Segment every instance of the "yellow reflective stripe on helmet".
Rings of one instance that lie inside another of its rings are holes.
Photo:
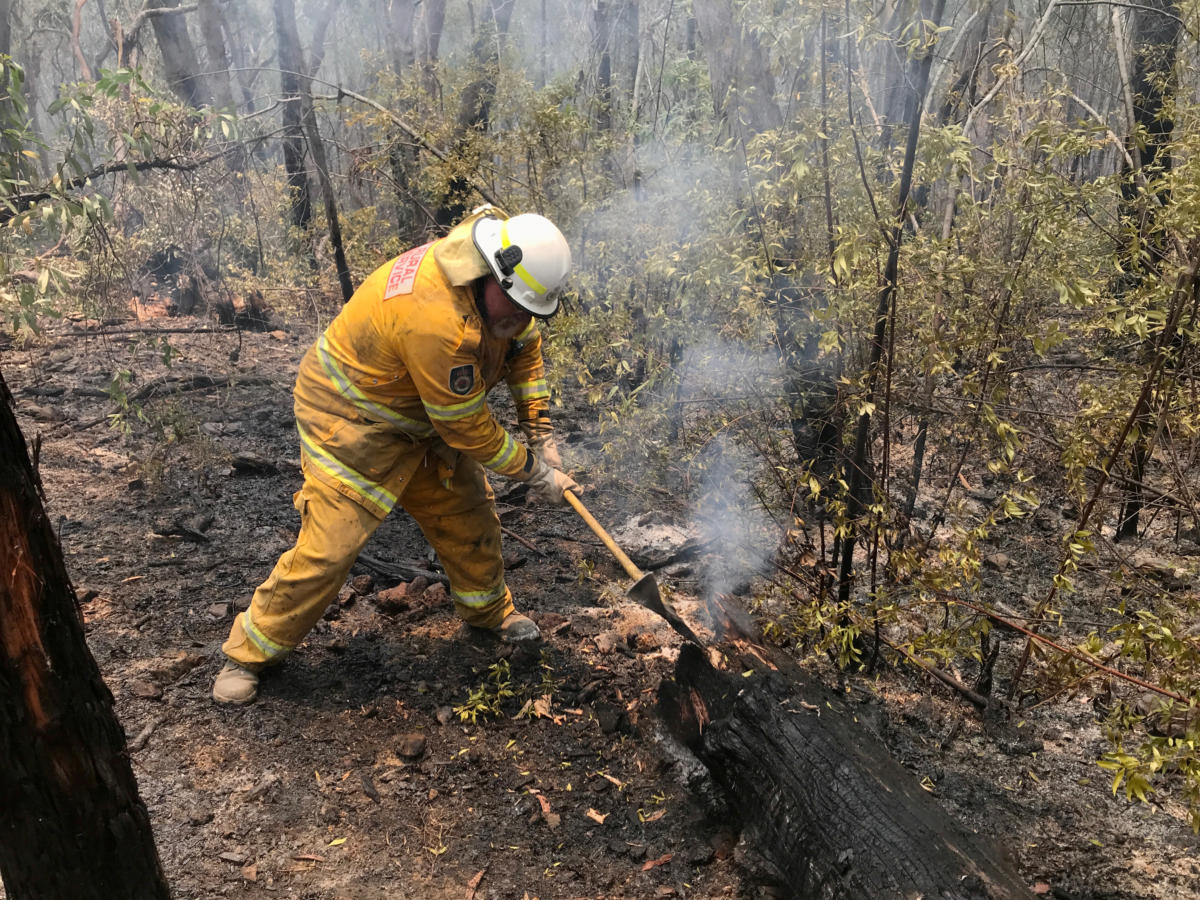
[[[452,421],[469,417],[473,415],[484,406],[486,399],[485,393],[481,391],[473,397],[460,403],[447,405],[438,405],[423,401],[425,409],[430,418],[440,421]]]
[[[302,446],[312,464],[326,474],[378,507],[386,514],[392,510],[399,498],[382,486],[367,479],[316,444],[301,426],[297,424]]]
[[[382,419],[394,425],[404,433],[416,439],[430,437],[436,432],[431,424],[406,417],[387,407],[370,400],[351,381],[330,349],[330,343],[324,333],[317,342],[316,352],[322,367],[339,392],[369,416]]]
[[[544,295],[548,290],[521,264],[519,262],[514,268],[514,272],[519,275],[525,284],[540,295]],[[510,246],[511,242],[508,236],[507,225],[507,221],[501,223],[500,235],[502,248],[506,248]]]
[[[483,463],[485,467],[498,472],[507,466],[511,462],[518,452],[519,446],[515,440],[506,431],[501,448],[495,455]]]
[[[550,395],[546,379],[537,379],[537,380],[510,385],[510,390],[514,397],[519,400],[532,400],[548,398]]]
[[[461,592],[452,588],[451,595],[454,601],[468,607],[475,608],[484,607],[503,597],[507,589],[503,578],[496,586],[488,590],[471,592]]]
[[[242,614],[243,629],[247,636],[268,659],[289,653],[291,648],[278,644],[266,636],[253,622],[251,616],[251,611],[248,607]]]

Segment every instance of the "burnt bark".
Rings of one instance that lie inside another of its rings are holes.
[[[770,864],[789,897],[825,900],[837,898],[976,900],[1032,896],[1003,853],[947,815],[909,773],[891,758],[884,746],[856,722],[835,694],[800,679],[794,669],[749,677],[727,675],[711,667],[699,649],[684,644],[672,679],[660,687],[658,711],[673,733],[708,769],[737,825]],[[736,668],[763,669],[762,660],[746,658]]]
[[[338,211],[332,181],[329,172],[327,156],[319,132],[315,110],[310,94],[306,90],[303,100],[305,109],[304,125],[309,141],[309,147],[317,170],[318,178],[321,187],[331,247],[334,254],[335,267],[344,302],[348,301],[354,292],[354,287],[345,254]]]
[[[241,108],[247,113],[254,113],[258,107],[255,86],[262,72],[256,68],[257,57],[252,54],[247,42],[248,34],[259,29],[253,29],[248,11],[240,6],[225,9],[226,19],[226,47],[234,67],[233,76],[237,85]]]
[[[321,193],[335,267],[344,302],[349,300],[354,289],[345,255],[335,194],[324,144],[320,134],[311,91],[312,78],[323,60],[325,36],[338,0],[329,0],[315,26],[311,59],[306,61],[300,43],[293,0],[275,0],[275,11],[281,75],[281,86],[285,100],[283,117],[284,125],[283,149],[289,184],[292,190],[292,222],[303,229],[311,220],[311,197],[304,162],[305,141],[314,165]]]
[[[113,699],[87,646],[80,615],[56,536],[45,510],[39,482],[14,415],[11,394],[0,375],[0,760],[0,797],[0,871],[9,900],[145,898],[169,898],[169,892],[155,847],[148,814],[140,799],[128,757],[125,734],[114,713]]]
[[[11,0],[0,0],[0,53],[12,55],[12,25]]]
[[[403,77],[412,67],[416,58],[415,26],[416,18],[416,0],[392,0],[388,5],[387,25],[388,24],[393,67],[397,75]]]
[[[639,0],[624,0],[616,9],[613,63],[616,83],[624,100],[632,101],[637,92],[637,82],[640,63],[640,13]]]

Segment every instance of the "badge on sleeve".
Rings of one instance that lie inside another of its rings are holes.
[[[475,380],[473,365],[462,365],[451,369],[449,375],[449,390],[456,395],[464,396],[470,393],[474,386]]]

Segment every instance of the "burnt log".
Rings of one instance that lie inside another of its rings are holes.
[[[658,711],[674,735],[704,764],[748,840],[776,874],[788,897],[821,900],[840,898],[973,900],[1030,897],[1032,892],[997,848],[950,817],[880,743],[841,709],[841,700],[821,686],[804,682],[794,670],[737,678],[713,668],[699,648],[683,645],[673,678],[659,688]]]

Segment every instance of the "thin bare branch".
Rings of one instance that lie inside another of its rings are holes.
[[[1122,2],[1118,0],[1060,0],[1059,6],[1107,6],[1124,8],[1147,12],[1163,16],[1174,20],[1186,29],[1187,26],[1183,19],[1163,9],[1141,4]]]
[[[970,109],[963,125],[963,133],[969,135],[975,115],[992,101],[1013,76],[1037,46],[1051,17],[1061,4],[1063,0],[1051,0],[1042,16],[1036,24],[1020,54],[1009,65],[1002,68],[1001,73],[996,82],[984,97]]]

